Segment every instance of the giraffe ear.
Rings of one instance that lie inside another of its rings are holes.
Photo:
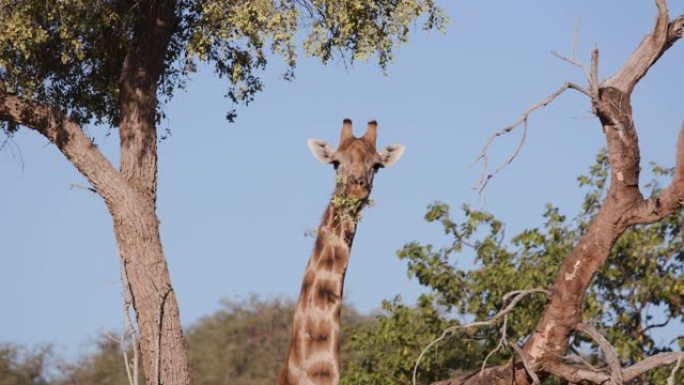
[[[309,139],[307,142],[309,148],[315,158],[321,162],[327,164],[334,162],[333,155],[335,151],[330,144],[323,140],[319,139]]]
[[[379,154],[381,161],[382,167],[389,167],[396,163],[400,159],[404,153],[405,149],[404,145],[397,144],[393,144],[388,146],[381,152]]]

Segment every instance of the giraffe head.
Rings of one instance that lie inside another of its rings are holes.
[[[398,161],[404,152],[405,146],[396,144],[388,146],[381,152],[376,151],[377,121],[370,121],[366,132],[363,136],[358,138],[352,134],[352,120],[344,119],[342,127],[340,141],[336,150],[324,140],[316,139],[309,139],[308,145],[315,158],[324,163],[333,165],[337,174],[337,187],[336,194],[352,197],[364,201],[368,198],[373,186],[373,179],[376,173],[380,168],[389,167]]]

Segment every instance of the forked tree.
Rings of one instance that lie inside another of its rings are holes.
[[[590,67],[586,68],[574,58],[563,58],[585,70],[588,83],[586,87],[568,82],[548,97],[525,112],[520,120],[491,137],[496,137],[521,125],[526,129],[527,117],[531,112],[548,104],[564,91],[571,89],[586,95],[591,102],[593,114],[599,119],[605,136],[610,172],[610,185],[600,209],[577,244],[561,263],[554,282],[550,288],[534,289],[512,295],[512,302],[518,302],[523,295],[545,293],[547,297],[546,307],[533,332],[521,348],[510,341],[510,345],[516,352],[516,359],[511,364],[489,367],[436,383],[442,385],[510,385],[539,384],[546,376],[554,376],[571,384],[625,384],[651,369],[680,362],[684,357],[684,353],[659,353],[629,367],[622,367],[614,349],[602,334],[591,326],[582,322],[581,315],[587,289],[596,273],[605,263],[612,247],[624,231],[632,226],[653,223],[663,219],[682,207],[684,200],[684,125],[677,139],[671,138],[677,156],[671,183],[657,195],[647,199],[640,190],[640,154],[637,131],[632,114],[631,96],[636,85],[664,53],[684,35],[684,14],[670,21],[666,0],[656,0],[657,16],[653,31],[647,35],[617,73],[600,83],[598,76],[598,50],[594,48]],[[568,351],[570,339],[574,333],[583,333],[595,341],[602,349],[609,371],[600,371],[588,366],[573,366],[563,361]],[[484,170],[481,187],[496,173]],[[481,155],[486,158],[489,142]],[[510,306],[502,310],[501,315],[510,310]]]
[[[178,306],[161,244],[156,209],[157,185],[157,124],[163,116],[162,104],[181,86],[201,62],[213,65],[216,73],[228,80],[230,98],[235,102],[248,103],[262,87],[257,71],[265,68],[269,51],[280,56],[290,67],[285,75],[291,75],[295,65],[297,39],[301,37],[305,52],[325,63],[338,54],[350,60],[374,57],[384,69],[396,45],[407,41],[409,29],[418,17],[425,16],[424,29],[443,28],[447,20],[431,0],[325,0],[321,1],[279,0],[238,1],[220,0],[0,0],[0,134],[10,135],[23,126],[41,134],[58,148],[103,199],[112,218],[125,285],[136,316],[143,371],[148,384],[183,385],[191,383]],[[102,125],[116,129],[120,138],[120,163],[118,167],[105,157],[83,128],[88,125]]]

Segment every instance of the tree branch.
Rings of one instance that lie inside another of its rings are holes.
[[[110,202],[120,197],[121,190],[118,186],[121,182],[125,182],[120,174],[96,147],[77,124],[72,121],[56,108],[24,99],[15,95],[0,90],[0,120],[10,121],[37,131],[53,143],[82,174],[105,200]]]
[[[680,368],[683,356],[680,356],[677,361],[676,365],[673,368],[670,375],[667,380],[667,385],[675,385],[675,377],[677,372]]]
[[[528,356],[527,353],[514,343],[510,344],[510,345],[514,350],[520,358],[524,366],[527,373],[532,380],[532,385],[540,385],[540,381],[539,377],[536,373],[534,368],[533,368]]]
[[[589,79],[591,91],[574,88],[592,98],[593,111],[601,121],[606,140],[611,174],[609,191],[599,210],[575,247],[562,261],[551,290],[552,294],[534,332],[526,341],[524,349],[532,367],[539,365],[550,374],[558,375],[575,383],[583,381],[620,383],[619,371],[616,355],[611,358],[612,371],[610,375],[600,372],[569,367],[558,362],[567,352],[569,336],[581,320],[582,308],[586,291],[596,273],[605,263],[615,242],[630,225],[661,219],[682,204],[684,191],[684,128],[680,134],[677,149],[676,171],[671,185],[656,199],[645,201],[639,189],[640,153],[630,100],[633,88],[659,58],[684,32],[684,15],[668,24],[667,7],[664,0],[657,0],[658,16],[653,32],[647,36],[616,75],[599,85],[598,78],[598,51],[594,48]],[[509,364],[487,369],[485,374],[447,382],[470,385],[511,383],[530,384],[523,371]],[[484,164],[479,187],[483,188],[494,173],[487,172],[487,151],[492,142],[498,137],[527,122],[529,113],[546,105],[568,88],[570,83],[566,83],[563,87],[538,104],[527,110],[517,122],[492,135],[485,145],[478,160],[482,159]],[[622,371],[622,381],[628,381],[650,369],[675,362],[670,355],[657,355]],[[612,355],[609,345],[602,347],[608,356]],[[511,162],[517,154],[516,150],[506,164]]]
[[[636,224],[644,224],[656,222],[668,216],[681,207],[684,202],[684,124],[682,124],[677,142],[676,149],[675,171],[670,185],[658,195],[647,200],[643,200],[624,216],[628,226]]]
[[[625,93],[629,94],[638,82],[647,72],[650,68],[671,45],[677,40],[682,37],[682,29],[684,25],[684,15],[680,16],[669,24],[667,4],[665,0],[656,0],[658,12],[653,32],[645,37],[637,48],[619,71],[605,82],[605,87],[615,88]]]
[[[583,381],[587,381],[594,384],[603,384],[611,379],[610,375],[603,372],[569,366],[560,362],[553,362],[545,365],[545,371],[553,375],[566,380],[572,383],[579,383]],[[620,385],[628,383],[643,374],[654,369],[674,364],[683,359],[684,359],[684,353],[680,352],[670,352],[666,353],[661,353],[647,358],[633,365],[622,370],[624,376],[623,381]]]
[[[591,337],[599,346],[603,352],[606,362],[611,370],[610,381],[610,385],[622,385],[624,381],[623,378],[622,368],[617,354],[614,348],[601,333],[589,324],[580,323],[575,326],[575,329],[584,333]]]
[[[525,141],[528,125],[529,115],[533,112],[550,104],[557,97],[570,88],[587,95],[591,98],[592,94],[584,88],[572,82],[566,82],[558,89],[539,102],[528,108],[516,122],[492,134],[482,148],[479,155],[472,164],[475,164],[482,160],[482,168],[479,181],[474,188],[482,193],[492,177],[498,173],[509,164],[513,162],[518,155]],[[489,171],[489,159],[488,152],[489,148],[497,138],[510,132],[522,124],[523,130],[521,138],[512,154],[500,165],[493,171]]]
[[[419,355],[414,366],[412,381],[413,385],[417,385],[417,372],[419,364],[422,358],[429,350],[433,346],[446,338],[454,332],[458,330],[486,326],[492,326],[498,320],[503,317],[507,320],[507,315],[513,311],[515,307],[522,299],[531,294],[540,293],[545,293],[548,297],[551,293],[547,290],[539,288],[535,288],[531,289],[519,290],[512,291],[503,296],[502,300],[505,304],[512,296],[511,302],[491,318],[485,321],[479,321],[464,325],[455,325],[445,329],[439,337],[428,344]],[[484,363],[481,372],[484,370]],[[505,327],[503,331],[505,334]],[[499,349],[498,346],[495,351]],[[487,358],[492,354],[490,353]]]

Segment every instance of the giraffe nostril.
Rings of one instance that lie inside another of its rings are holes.
[[[365,181],[363,179],[359,179],[357,182],[357,183],[360,187],[364,187],[365,185]]]

